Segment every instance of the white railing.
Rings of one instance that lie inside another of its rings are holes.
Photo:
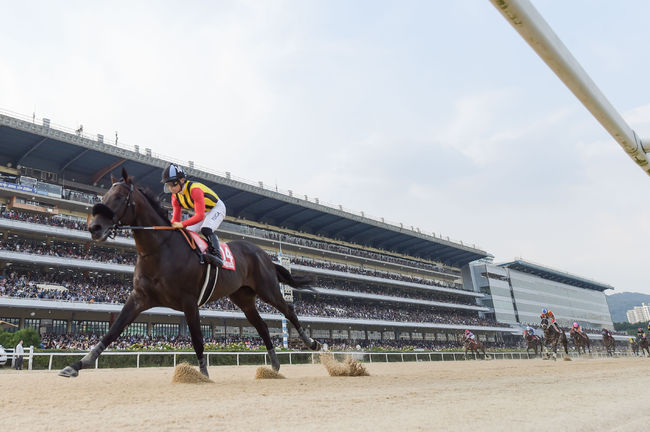
[[[397,353],[393,352],[362,352],[330,351],[337,356],[349,356],[356,360],[368,363],[377,363],[421,361],[458,361],[465,360],[464,352],[460,351],[453,352],[431,351]],[[177,366],[179,356],[191,357],[194,362],[196,358],[194,352],[170,351],[105,351],[95,362],[95,368],[100,368],[100,360],[110,356],[135,356],[135,367],[140,369],[142,356],[172,356],[172,366]],[[256,352],[204,352],[209,367],[211,357],[229,356],[234,358],[231,365],[269,365],[269,359],[267,353],[263,351]],[[276,352],[282,364],[294,364],[317,363],[321,352],[303,351]],[[64,352],[50,353],[36,353],[30,352],[29,361],[29,369],[32,370],[32,357],[48,357],[48,370],[52,370],[53,361],[55,357],[83,357],[87,352],[71,353]],[[497,360],[519,360],[536,358],[532,352],[529,356],[526,352],[518,351],[510,352],[487,352],[490,357]],[[576,352],[571,352],[568,357],[577,358],[581,357],[594,358],[607,358],[607,352],[592,352],[591,354],[579,356]],[[633,356],[633,353],[625,351],[615,352],[616,357],[624,357]],[[468,353],[467,359],[480,359],[480,355]],[[250,356],[259,357],[257,361],[251,361]],[[242,362],[248,356],[248,360]]]

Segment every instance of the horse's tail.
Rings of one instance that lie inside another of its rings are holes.
[[[310,286],[314,281],[312,277],[308,276],[293,276],[287,269],[280,265],[274,263],[274,264],[279,282],[288,285],[292,287],[298,291],[303,291],[316,292],[316,290]]]

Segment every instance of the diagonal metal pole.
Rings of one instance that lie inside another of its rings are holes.
[[[646,173],[650,175],[650,169],[649,156],[645,153],[650,150],[650,141],[643,144],[641,140],[606,98],[540,14],[528,0],[490,0],[493,4],[522,37],[554,72],[620,145],[624,150]]]

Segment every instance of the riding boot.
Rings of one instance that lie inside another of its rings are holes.
[[[219,267],[223,267],[223,261],[219,245],[219,241],[217,237],[211,229],[207,227],[203,227],[200,232],[205,236],[208,241],[208,249],[210,257],[205,257],[214,261]],[[207,253],[203,255],[208,255]]]

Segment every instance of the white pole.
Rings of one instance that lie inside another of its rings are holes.
[[[528,0],[490,0],[512,26],[565,84],[628,154],[646,173],[650,175],[650,167],[649,158],[646,152],[650,150],[650,142],[646,142],[645,146],[637,135],[627,124],[598,88],[588,75],[535,8]]]

